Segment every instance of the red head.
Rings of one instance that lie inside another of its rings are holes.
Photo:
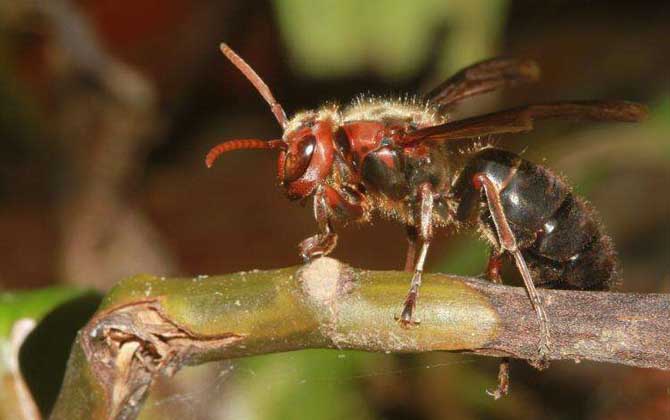
[[[285,131],[282,139],[265,141],[257,139],[243,139],[226,141],[212,148],[207,155],[205,161],[207,167],[211,167],[216,159],[223,153],[234,150],[247,149],[280,149],[278,164],[278,178],[287,191],[289,198],[298,199],[306,197],[312,194],[319,183],[327,177],[331,169],[333,161],[333,123],[329,120],[322,120],[315,117],[304,121],[294,128],[289,126],[289,122],[283,109],[273,96],[269,88],[247,63],[225,44],[220,44],[221,51],[247,78],[259,92],[270,106],[275,117]]]

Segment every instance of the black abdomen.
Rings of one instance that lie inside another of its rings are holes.
[[[498,238],[483,194],[473,188],[472,181],[474,174],[482,171],[498,185],[503,209],[517,242],[532,273],[534,282],[537,286],[565,289],[602,290],[610,288],[618,277],[617,264],[610,239],[602,231],[593,212],[582,199],[574,195],[568,185],[551,172],[510,152],[498,149],[489,148],[474,154],[452,188],[453,197],[461,199],[456,218],[467,220],[479,204],[481,210],[478,221],[491,238]]]
[[[536,241],[529,247],[523,250],[524,256],[534,275],[538,286],[565,289],[602,290],[610,289],[619,278],[618,265],[610,238],[603,233],[591,210],[582,199],[570,192],[556,212],[546,221],[544,229],[538,233]]]

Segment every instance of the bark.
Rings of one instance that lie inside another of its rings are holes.
[[[403,330],[393,318],[399,313],[408,285],[408,274],[403,272],[366,271],[349,267],[331,258],[321,258],[305,266],[266,271],[244,272],[223,276],[182,279],[138,276],[120,282],[105,299],[99,311],[80,333],[73,347],[64,384],[52,416],[56,419],[83,418],[131,419],[136,417],[155,379],[160,375],[172,375],[182,367],[217,360],[275,352],[314,348],[333,348],[385,352],[459,351],[492,356],[534,359],[537,351],[539,326],[524,289],[442,274],[425,274],[417,314],[421,321],[419,326]],[[670,363],[670,295],[540,290],[550,322],[551,342],[549,359],[589,360],[669,370]]]

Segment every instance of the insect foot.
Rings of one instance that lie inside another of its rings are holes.
[[[538,346],[538,358],[530,361],[529,364],[539,370],[546,369],[549,365],[548,359],[550,348],[550,342],[549,321],[545,311],[544,305],[538,295],[538,303],[536,306],[536,311],[540,325],[540,340]]]
[[[492,391],[487,389],[486,392],[489,396],[493,397],[494,400],[497,400],[507,395],[509,391],[509,370],[510,364],[509,360],[504,360],[500,365],[498,377],[498,385],[496,389]]]
[[[550,349],[548,339],[547,337],[543,336],[540,343],[538,347],[538,355],[537,359],[533,359],[528,361],[530,365],[539,370],[543,370],[549,367],[549,362],[548,355]]]
[[[400,316],[395,315],[395,319],[399,324],[403,328],[409,328],[412,326],[417,326],[421,324],[421,320],[417,319],[413,319],[413,312],[415,308],[416,304],[416,298],[417,296],[415,292],[414,294],[409,294],[406,299],[403,310]]]
[[[337,234],[333,233],[328,233],[326,234],[317,234],[302,241],[299,245],[300,256],[302,257],[305,262],[309,262],[316,257],[328,255],[337,245]]]
[[[416,271],[413,277],[410,289],[405,300],[403,309],[400,316],[395,316],[395,318],[401,327],[406,328],[419,325],[421,321],[417,319],[413,319],[413,314],[416,307],[418,296],[418,290],[421,283],[421,271]]]

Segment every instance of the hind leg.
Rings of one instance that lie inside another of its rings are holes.
[[[510,359],[506,357],[501,359],[499,367],[498,380],[497,388],[493,391],[487,390],[487,394],[491,396],[496,400],[508,394],[509,390],[509,381]],[[496,284],[502,284],[501,272],[502,264],[502,255],[496,250],[492,248],[489,258],[485,275],[488,280]]]
[[[550,343],[550,335],[548,318],[546,314],[545,306],[536,290],[531,274],[520,249],[518,248],[515,236],[511,229],[504,212],[501,202],[500,194],[494,182],[484,173],[477,173],[473,178],[473,183],[476,189],[480,190],[484,190],[490,213],[495,225],[501,250],[510,253],[514,258],[517,267],[523,279],[525,287],[533,308],[536,313],[539,324],[540,334],[540,339],[538,347],[538,359],[530,362],[534,366],[538,368],[542,368],[546,367]]]

